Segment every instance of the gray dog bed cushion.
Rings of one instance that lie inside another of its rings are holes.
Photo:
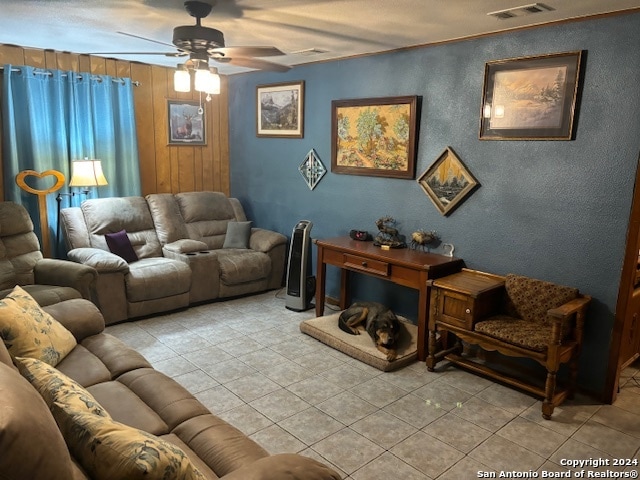
[[[417,326],[399,316],[401,330],[397,352],[397,359],[388,362],[385,355],[377,349],[371,337],[363,329],[360,335],[350,335],[340,329],[338,325],[339,311],[338,313],[310,319],[301,322],[300,331],[343,353],[385,372],[401,368],[417,360]]]

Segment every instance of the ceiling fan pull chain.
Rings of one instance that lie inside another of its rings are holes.
[[[202,106],[202,93],[200,90],[199,95],[199,103],[198,114],[201,115],[203,114],[204,110]]]

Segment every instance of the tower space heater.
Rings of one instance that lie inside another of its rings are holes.
[[[315,277],[310,275],[312,270],[311,263],[311,243],[310,234],[313,224],[307,220],[300,220],[293,229],[291,245],[288,258],[288,267],[286,281],[286,288],[285,307],[290,310],[302,312],[312,307],[311,301],[315,293]]]

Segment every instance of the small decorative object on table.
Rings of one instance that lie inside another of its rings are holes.
[[[439,242],[440,238],[436,231],[426,231],[421,229],[412,233],[410,247],[416,251],[419,247],[423,252],[431,246],[436,244]]]
[[[374,238],[374,245],[379,246],[385,246],[389,248],[405,248],[406,246],[404,235],[400,235],[396,227],[397,222],[393,217],[385,216],[376,221],[376,225],[379,231],[378,235]]]
[[[354,240],[363,241],[370,241],[372,238],[370,234],[366,231],[360,230],[351,229],[349,233],[350,238]]]

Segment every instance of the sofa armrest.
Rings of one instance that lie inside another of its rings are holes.
[[[201,241],[189,239],[182,239],[163,245],[163,252],[166,251],[173,253],[183,254],[186,253],[194,253],[202,251],[206,251],[210,249],[207,244]]]
[[[250,249],[261,252],[266,253],[268,252],[277,246],[282,244],[286,244],[287,238],[280,233],[258,228],[252,228],[249,245]]]
[[[94,287],[97,276],[97,270],[89,265],[64,260],[47,258],[39,261],[35,264],[34,271],[34,280],[36,284],[71,287],[79,291],[84,299],[92,299],[92,291]]]
[[[42,308],[74,335],[78,343],[84,339],[102,332],[105,327],[104,318],[96,306],[88,300],[84,299],[70,299]]]
[[[111,273],[115,272],[128,273],[129,267],[126,261],[119,256],[101,249],[85,247],[70,250],[67,255],[69,259],[75,262],[91,266],[99,273]]]
[[[269,480],[273,479],[292,480],[340,480],[341,476],[331,468],[313,459],[297,454],[278,454],[260,459],[252,463],[242,467],[222,477],[223,480]]]

